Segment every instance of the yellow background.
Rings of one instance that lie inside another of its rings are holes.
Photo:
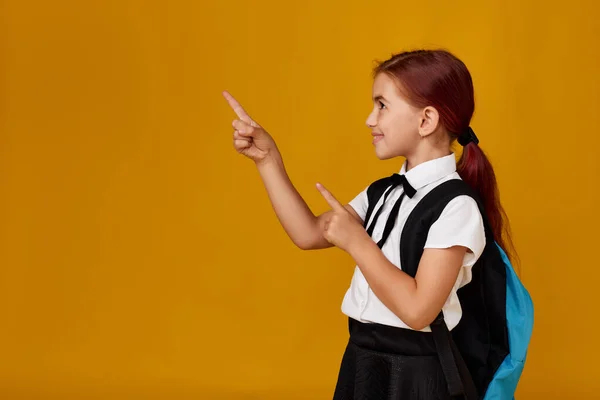
[[[232,150],[232,115],[220,91],[229,89],[277,140],[292,180],[316,213],[328,209],[313,185],[321,180],[341,201],[348,201],[374,179],[399,169],[401,160],[377,162],[364,121],[370,109],[372,62],[408,48],[441,46],[450,49],[467,63],[475,81],[477,104],[473,125],[494,165],[522,261],[522,277],[536,304],[536,322],[529,357],[518,391],[518,399],[600,399],[598,328],[598,187],[600,33],[597,2],[449,1],[410,2],[322,1],[40,1],[0,0],[0,183],[0,399],[330,399],[347,336],[346,321],[339,308],[353,270],[352,259],[337,249],[306,253],[294,248],[277,222],[253,164]]]

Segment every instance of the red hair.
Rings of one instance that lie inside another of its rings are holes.
[[[410,103],[417,107],[432,106],[438,111],[441,125],[445,128],[453,143],[469,126],[474,110],[474,94],[472,78],[465,64],[452,54],[444,50],[415,50],[394,55],[389,59],[379,64],[374,71],[375,75],[385,73],[397,82],[400,90]],[[457,166],[457,170],[462,179],[476,191],[483,202],[488,219],[496,241],[509,255],[516,256],[511,237],[508,219],[501,205],[495,174],[491,164],[480,146],[473,141],[465,146]]]

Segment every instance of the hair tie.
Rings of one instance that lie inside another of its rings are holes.
[[[472,142],[476,144],[476,146],[479,142],[479,140],[470,126],[469,126],[459,135],[458,140],[459,144],[464,147],[465,146]]]

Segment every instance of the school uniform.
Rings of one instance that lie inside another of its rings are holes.
[[[342,312],[348,316],[350,337],[342,361],[333,400],[396,399],[426,400],[435,399],[449,399],[448,386],[441,367],[430,327],[426,327],[419,332],[413,330],[381,302],[374,293],[357,264],[350,284],[342,303]],[[368,216],[367,188],[349,203],[365,223],[368,231],[391,263],[401,270],[400,242],[406,220],[420,200],[433,189],[447,181],[460,178],[456,170],[455,154],[443,157],[420,164],[407,172],[405,163],[398,174],[401,179],[382,195]],[[453,246],[463,246],[468,249],[456,281],[442,309],[443,319],[449,331],[459,323],[462,313],[457,290],[471,282],[471,269],[483,252],[486,244],[486,238],[483,220],[477,203],[472,197],[464,195],[455,198],[449,202],[436,222],[431,225],[424,248],[449,248]]]

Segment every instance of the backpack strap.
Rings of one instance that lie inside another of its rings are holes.
[[[486,239],[488,239],[487,219],[477,195],[473,189],[466,183],[459,179],[452,179],[441,184],[432,190],[419,201],[407,219],[402,232],[400,244],[400,257],[402,270],[414,278],[416,274],[419,262],[422,256],[430,227],[438,219],[449,202],[455,198],[462,195],[468,195],[477,201],[484,220],[484,224],[486,227]]]
[[[460,195],[467,195],[477,200],[476,193],[463,181],[456,178],[439,185],[421,199],[407,219],[402,232],[400,244],[400,257],[402,270],[414,278],[416,275],[419,263],[422,256],[430,227],[438,219],[445,208],[450,201]],[[447,327],[444,320],[443,312],[440,312],[436,319],[431,325],[431,329],[443,372],[445,376],[450,396],[474,400],[478,398],[477,391],[466,364],[457,348]]]

